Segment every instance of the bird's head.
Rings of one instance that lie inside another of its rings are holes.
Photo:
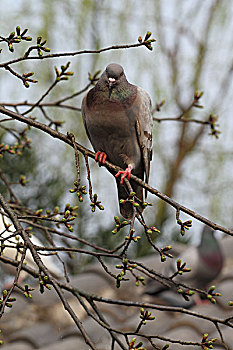
[[[117,89],[120,83],[126,80],[126,79],[123,68],[122,66],[118,64],[112,63],[107,66],[105,72],[105,80],[109,90],[109,97],[110,99],[113,89]]]

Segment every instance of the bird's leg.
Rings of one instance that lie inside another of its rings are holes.
[[[104,165],[106,160],[107,156],[105,152],[98,151],[95,155],[95,161],[99,163],[99,166]]]
[[[118,173],[114,176],[117,177],[121,175],[121,179],[120,184],[124,184],[123,183],[124,178],[127,178],[127,180],[129,180],[131,175],[131,172],[133,168],[130,164],[124,171],[118,171]]]

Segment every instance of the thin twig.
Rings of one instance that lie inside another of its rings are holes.
[[[215,325],[220,337],[221,341],[224,346],[226,350],[230,350],[227,344],[225,343],[222,332],[217,322]]]
[[[7,295],[3,301],[3,303],[1,305],[0,318],[1,318],[4,312],[6,305],[6,304],[12,293],[18,281],[19,277],[23,264],[26,255],[27,247],[26,243],[25,242],[23,249],[23,251],[21,257],[21,258],[18,265],[16,269],[16,274],[14,280],[14,281],[7,294]]]
[[[131,175],[131,179],[143,187],[149,192],[155,195],[161,199],[169,204],[176,209],[178,208],[181,211],[189,215],[207,225],[211,227],[215,230],[218,230],[228,234],[229,235],[233,236],[233,231],[226,228],[213,222],[190,209],[180,204],[157,190],[157,189],[153,188],[144,182],[144,181],[132,174]],[[73,147],[72,141],[65,135],[48,127],[48,126],[39,122],[23,116],[23,115],[19,114],[0,106],[0,113],[7,115],[15,119],[25,123],[43,131],[47,133],[53,137],[59,139]],[[95,158],[95,154],[84,147],[77,143],[77,149],[87,157]],[[114,165],[106,160],[105,166],[111,170],[117,172],[122,169]]]
[[[63,104],[57,104],[57,102],[49,102],[47,103],[41,103],[36,107],[53,107],[57,108],[57,107],[69,109],[80,112],[81,110],[81,108],[74,106],[67,105]],[[12,103],[7,103],[9,102],[3,103],[5,102],[0,103],[0,106],[10,107],[14,107],[29,106],[34,106],[34,103],[25,101],[26,102]],[[9,121],[11,120],[10,118]]]
[[[54,104],[58,105],[58,106],[64,102],[65,102],[76,97],[80,95],[89,89],[89,87],[93,85],[92,81],[91,83],[90,81],[85,87],[77,92],[73,93],[72,95],[65,97],[59,100],[54,102]]]
[[[93,202],[93,194],[92,190],[91,177],[89,164],[88,159],[88,155],[85,151],[84,153],[85,163],[87,171],[87,176],[89,187],[89,193],[90,201]]]
[[[174,117],[161,118],[153,117],[153,120],[158,122],[171,121],[185,123],[194,123],[206,125],[208,125],[211,123],[208,121],[204,121],[196,119],[190,118],[191,119],[186,119]]]
[[[123,246],[121,245],[119,246],[113,250],[109,250],[105,248],[101,247],[98,246],[93,243],[91,243],[87,241],[84,239],[59,231],[51,227],[44,227],[44,226],[29,220],[21,219],[18,221],[26,223],[37,228],[42,229],[40,230],[45,230],[54,234],[71,239],[71,240],[75,240],[83,244],[91,247],[97,250],[102,251],[108,253],[113,253],[118,250]]]
[[[117,342],[120,347],[124,350],[127,350],[123,344],[117,336],[115,335],[113,330],[111,329],[109,324],[108,324],[100,310],[99,310],[92,299],[92,298],[87,299],[87,300],[91,306],[94,311],[95,311],[99,318],[99,320],[103,323],[100,325],[107,325],[104,328],[108,330],[113,340],[113,341]],[[109,327],[106,327],[107,326]]]
[[[8,190],[10,194],[11,198],[13,198],[15,202],[20,204],[20,201],[19,200],[14,193],[11,188],[9,183],[7,179],[3,173],[1,169],[0,170],[0,177],[7,187]]]
[[[46,266],[44,265],[35,248],[28,236],[19,222],[15,213],[9,206],[1,194],[0,195],[0,203],[5,212],[8,214],[13,223],[16,230],[17,230],[24,241],[28,246],[35,262],[38,266],[40,270],[44,272],[45,275],[49,277],[49,281],[53,286],[57,293],[64,307],[68,312],[79,329],[85,341],[93,350],[97,350],[94,344],[87,334],[83,327],[81,322],[70,306],[65,297],[60,286],[59,285],[49,272]]]
[[[25,56],[6,62],[0,64],[0,68],[5,68],[5,67],[22,61],[31,60],[44,60],[53,58],[66,57],[71,57],[80,55],[85,54],[97,54],[108,51],[113,50],[117,50],[134,48],[142,46],[144,46],[147,44],[144,42],[140,43],[124,45],[113,45],[102,49],[96,50],[83,50],[72,52],[58,53],[45,55],[38,57],[40,56],[29,56],[25,57]]]
[[[22,113],[22,115],[25,115],[31,112],[32,112],[32,111],[35,107],[39,106],[40,102],[42,102],[42,101],[50,92],[57,84],[58,82],[58,80],[55,80],[52,84],[39,99],[38,101],[33,104],[33,106],[29,108],[29,109]]]
[[[81,178],[80,169],[80,164],[79,155],[74,135],[70,133],[68,133],[67,136],[70,137],[73,143],[73,145],[75,153],[75,161],[77,173],[77,180],[76,180],[79,185],[80,185]]]
[[[140,307],[147,308],[162,311],[172,312],[186,314],[198,318],[204,319],[211,322],[215,324],[217,323],[225,325],[233,329],[233,323],[230,322],[230,319],[223,319],[198,313],[194,311],[185,309],[181,307],[177,307],[160,305],[142,302],[116,299],[111,298],[111,299],[95,295],[91,295],[85,292],[66,284],[59,282],[57,282],[60,287],[61,288],[72,293],[75,296],[77,292],[81,296],[103,303],[115,305],[119,305],[131,307],[142,308]],[[23,264],[22,269],[24,270],[33,276],[33,277],[37,278],[39,277],[39,273],[33,269]],[[3,256],[0,256],[0,261],[7,263],[13,266],[18,266],[19,262]]]

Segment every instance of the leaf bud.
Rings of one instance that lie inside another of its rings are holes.
[[[26,80],[23,82],[25,87],[28,88],[29,88],[29,84]]]
[[[136,193],[135,192],[131,192],[129,196],[129,199],[134,197]]]
[[[206,340],[208,337],[208,333],[206,333],[203,335],[202,342],[206,341]]]
[[[16,28],[16,32],[19,37],[20,34],[20,27],[18,25]]]
[[[15,36],[15,32],[11,32],[8,38],[10,40]]]
[[[117,224],[121,223],[120,222],[120,221],[118,216],[114,216],[114,219]]]
[[[208,292],[210,293],[213,292],[216,287],[214,285],[210,287]]]
[[[54,214],[57,214],[59,211],[59,207],[57,205],[54,209]]]
[[[73,226],[72,226],[69,224],[66,225],[69,231],[72,232],[73,232]]]
[[[195,293],[195,292],[191,290],[187,290],[189,291],[186,291],[186,294],[191,296],[192,295],[196,294]]]
[[[67,209],[64,215],[65,218],[68,218],[70,215],[70,211],[68,210]]]
[[[150,37],[150,36],[153,34],[149,31],[148,30],[145,36],[144,41],[147,41]]]
[[[11,42],[10,44],[9,42],[8,46],[10,51],[13,52],[14,52],[14,48]]]
[[[177,264],[177,265],[178,270],[181,266],[181,259],[179,257],[176,262]]]
[[[161,262],[165,262],[166,260],[166,256],[163,254],[161,254]]]
[[[155,227],[151,227],[150,229],[155,232],[161,232]]]

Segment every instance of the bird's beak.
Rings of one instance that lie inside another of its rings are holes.
[[[114,85],[115,81],[116,81],[115,78],[108,77],[110,78],[108,78],[109,86],[109,99],[110,99]]]

